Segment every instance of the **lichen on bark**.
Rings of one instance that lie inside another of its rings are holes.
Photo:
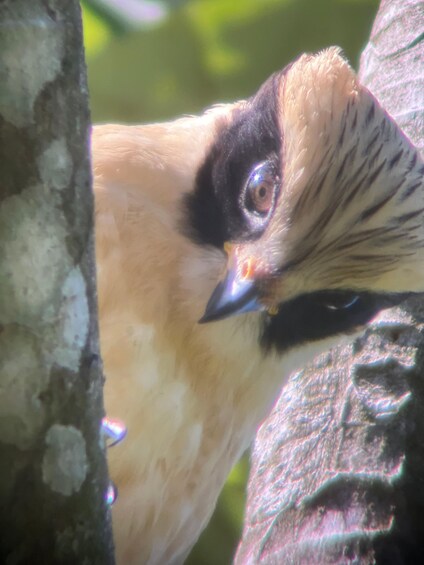
[[[0,170],[0,508],[0,563],[33,563],[35,555],[39,563],[113,563],[113,547],[109,515],[104,498],[108,482],[105,456],[100,433],[100,423],[103,415],[102,392],[103,381],[98,344],[93,235],[93,201],[88,150],[89,128],[88,96],[83,56],[80,8],[76,0],[6,0],[0,3]]]

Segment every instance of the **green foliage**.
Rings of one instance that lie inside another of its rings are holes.
[[[360,50],[367,40],[378,1],[372,0],[168,0],[168,16],[155,24],[144,25],[137,30],[122,18],[115,19],[109,11],[101,9],[102,0],[82,1],[93,121],[145,122],[172,118],[179,115],[199,112],[208,105],[250,96],[271,73],[281,68],[304,51],[315,51],[330,45],[340,45],[354,66],[358,65]],[[232,472],[220,499],[214,517],[188,560],[188,565],[224,565],[230,563],[241,531],[245,485],[248,469],[247,457]]]
[[[107,22],[92,10],[86,3],[82,2],[82,10],[84,30],[84,34],[85,52],[87,59],[91,61],[94,56],[102,51],[107,45],[112,38],[112,32]]]
[[[199,539],[185,565],[223,565],[231,563],[241,534],[245,500],[245,490],[249,467],[247,454],[233,469],[221,494],[214,514],[210,523]]]
[[[208,105],[251,95],[265,78],[304,51],[314,51],[332,44],[340,45],[355,66],[358,61],[358,54],[367,37],[377,5],[377,0],[231,0],[192,0],[177,4],[177,8],[169,10],[168,16],[160,22],[136,31],[130,28],[127,34],[111,24],[110,16],[103,20],[85,3],[85,38],[87,49],[93,121],[116,120],[134,122],[168,119],[181,114],[198,112]]]

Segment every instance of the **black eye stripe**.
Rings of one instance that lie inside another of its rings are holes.
[[[345,290],[340,292],[326,291],[303,295],[280,305],[278,312],[275,316],[264,315],[260,340],[262,348],[268,351],[272,350],[281,353],[307,342],[320,340],[341,334],[348,334],[366,324],[381,310],[394,306],[411,296],[411,293],[397,294],[377,294]],[[327,307],[337,298],[340,307],[334,308]],[[343,307],[343,299],[349,307]]]
[[[338,292],[327,292],[322,294],[322,302],[328,309],[333,310],[347,310],[347,309],[360,306],[361,297],[358,293],[345,291]]]
[[[347,301],[343,304],[326,303],[326,307],[332,310],[337,310],[341,309],[345,310],[351,308],[355,305],[358,300],[360,300],[358,296],[353,296],[352,298],[345,300]]]
[[[240,202],[240,196],[254,167],[267,160],[271,160],[276,171],[281,171],[280,155],[282,142],[278,114],[280,74],[271,77],[243,109],[235,109],[228,123],[223,123],[215,142],[198,173],[193,192],[184,198],[184,217],[182,223],[182,231],[194,242],[201,245],[211,245],[222,248],[225,241],[245,241],[255,239],[260,236],[258,222],[252,224],[246,216]]]

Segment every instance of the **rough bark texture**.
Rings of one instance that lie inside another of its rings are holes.
[[[98,345],[93,239],[93,203],[88,152],[89,112],[78,0],[4,0],[0,4],[0,372],[0,564],[113,564],[112,540],[109,515],[103,498],[107,483],[107,469],[99,429],[102,413],[102,376]]]
[[[260,429],[254,449],[244,533],[236,558],[236,564],[328,564],[332,563],[379,564],[406,564],[424,563],[424,408],[424,299],[418,297],[399,309],[384,312],[355,343],[324,355],[310,368],[294,376],[284,390],[272,414]],[[424,4],[419,0],[387,0],[382,3],[361,62],[361,79],[380,100],[418,146],[424,147],[424,43],[423,38]]]

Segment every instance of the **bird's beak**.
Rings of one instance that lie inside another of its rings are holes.
[[[259,300],[259,291],[257,286],[253,277],[253,270],[249,260],[242,265],[239,264],[235,253],[230,245],[226,245],[226,250],[228,254],[228,263],[226,272],[223,280],[218,283],[211,296],[208,302],[204,314],[198,323],[205,323],[222,319],[238,314],[266,309]]]

